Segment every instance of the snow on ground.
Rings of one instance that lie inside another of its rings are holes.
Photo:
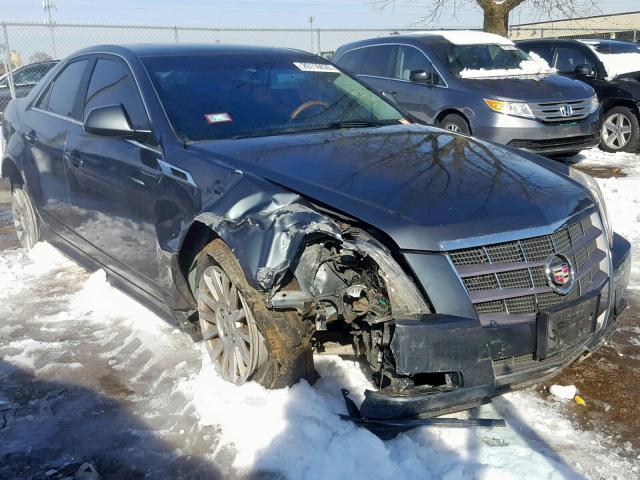
[[[573,161],[577,161],[576,167],[585,169],[588,173],[614,171],[617,176],[609,178],[597,178],[598,183],[604,195],[613,229],[631,242],[633,259],[630,284],[633,289],[640,289],[640,155],[625,153],[619,153],[613,154],[604,152],[598,149],[592,149],[577,156]]]
[[[230,477],[261,476],[292,479],[389,478],[504,479],[637,478],[640,462],[635,453],[621,451],[611,438],[596,430],[581,431],[570,413],[570,405],[530,389],[495,398],[493,404],[455,416],[506,419],[507,427],[490,429],[419,428],[384,443],[369,432],[339,419],[337,413],[347,413],[339,389],[346,386],[358,403],[369,383],[357,363],[332,356],[315,357],[322,378],[312,387],[304,381],[288,389],[269,391],[253,383],[237,387],[219,380],[203,349],[128,297],[109,286],[102,271],[88,274],[46,244],[39,244],[28,254],[19,248],[0,251],[0,419],[0,477],[14,465],[34,465],[44,471],[93,460],[107,477],[125,478],[141,472],[154,478],[187,478],[197,476],[194,472],[211,472]],[[579,167],[597,168],[621,165],[627,177],[600,180],[614,224],[637,247],[639,243],[640,169],[632,157],[591,151],[577,159]],[[640,274],[636,260],[633,272],[637,286]],[[26,377],[39,388],[25,388]]]

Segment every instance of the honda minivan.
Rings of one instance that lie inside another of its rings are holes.
[[[453,131],[544,154],[555,155],[570,155],[599,144],[600,116],[598,99],[592,87],[580,81],[560,76],[539,56],[525,53],[504,37],[482,32],[460,31],[435,31],[359,41],[342,46],[335,53],[333,61],[397,103],[400,108],[415,119]]]

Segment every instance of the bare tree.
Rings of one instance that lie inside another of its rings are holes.
[[[427,13],[423,19],[427,24],[432,24],[440,20],[443,14],[451,12],[455,15],[458,10],[467,7],[478,7],[483,10],[484,18],[483,27],[484,31],[506,36],[508,32],[510,12],[520,5],[525,4],[529,6],[529,11],[541,19],[549,19],[556,15],[565,18],[573,18],[592,12],[597,9],[597,0],[402,0],[408,3],[422,3]],[[382,9],[395,6],[397,0],[373,0]]]

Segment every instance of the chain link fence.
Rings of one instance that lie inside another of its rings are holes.
[[[415,32],[424,29],[326,29],[298,28],[286,29],[264,28],[230,28],[175,26],[80,24],[1,23],[0,45],[2,60],[0,67],[0,112],[11,98],[24,96],[54,64],[53,60],[60,59],[83,47],[98,44],[169,43],[249,44],[265,46],[298,48],[328,57],[342,44],[364,39]],[[635,42],[640,40],[640,30],[617,31],[585,29],[581,30],[526,27],[513,27],[508,34],[513,40],[533,38],[613,38]],[[450,30],[474,29],[478,28],[454,27]]]

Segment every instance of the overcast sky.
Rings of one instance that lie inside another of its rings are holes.
[[[314,27],[414,27],[427,13],[422,0],[396,0],[394,8],[381,9],[375,5],[377,0],[56,0],[58,8],[55,17],[58,22],[73,22],[199,25],[270,27],[306,27],[309,16],[315,17]],[[43,21],[42,0],[0,0],[0,11],[2,20]],[[477,26],[482,24],[481,10],[473,7],[458,11],[455,17],[451,11],[442,16],[438,26]],[[599,11],[589,12],[584,14],[614,13],[625,11],[640,11],[640,0],[599,0]],[[539,20],[526,2],[512,14],[511,24],[530,22]]]

